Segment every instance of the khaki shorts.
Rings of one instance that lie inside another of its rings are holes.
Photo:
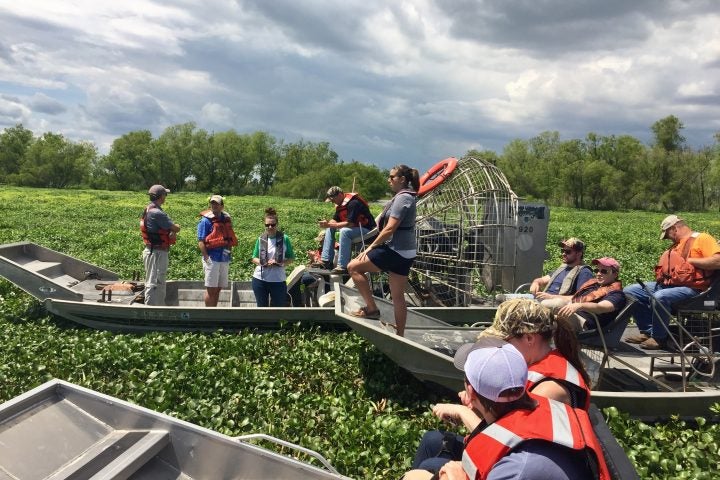
[[[220,287],[221,288],[227,288],[229,284],[229,262],[218,262],[214,261],[210,258],[206,261],[203,257],[203,266],[205,281],[204,286],[212,288]]]

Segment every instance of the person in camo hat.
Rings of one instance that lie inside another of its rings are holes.
[[[558,307],[567,303],[580,286],[594,277],[591,268],[584,263],[585,244],[579,238],[571,237],[558,243],[562,264],[552,273],[533,280],[529,290],[544,306],[552,308]]]

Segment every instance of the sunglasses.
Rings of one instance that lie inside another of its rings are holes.
[[[567,255],[571,254],[574,251],[571,249],[561,249],[561,253]]]
[[[593,270],[595,274],[600,273],[604,275],[606,275],[612,272],[614,270],[608,269],[599,269],[597,268]]]
[[[269,224],[265,224],[265,227],[268,228],[272,228],[276,227],[277,224],[276,223],[273,223]]]

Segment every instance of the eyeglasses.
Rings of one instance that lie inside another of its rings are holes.
[[[606,275],[612,272],[614,270],[608,269],[597,269],[597,268],[593,270],[595,274],[600,273],[604,275]]]
[[[569,255],[574,251],[571,249],[561,249],[561,254]]]
[[[265,227],[268,228],[272,228],[276,227],[277,224],[275,223],[271,223],[273,224],[265,224]]]

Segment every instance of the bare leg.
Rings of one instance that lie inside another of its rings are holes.
[[[216,307],[218,303],[220,294],[222,287],[206,287],[206,291],[204,296],[204,300],[206,307]]]
[[[370,272],[380,272],[379,268],[372,263],[367,257],[367,255],[362,254],[350,261],[347,267],[350,275],[353,280],[356,287],[365,301],[368,311],[377,311],[378,309],[377,305],[374,301],[370,285],[365,273]]]
[[[404,294],[408,277],[390,272],[389,275],[389,283],[393,304],[395,320],[396,330],[397,335],[403,336],[405,328],[407,315],[407,305]]]

